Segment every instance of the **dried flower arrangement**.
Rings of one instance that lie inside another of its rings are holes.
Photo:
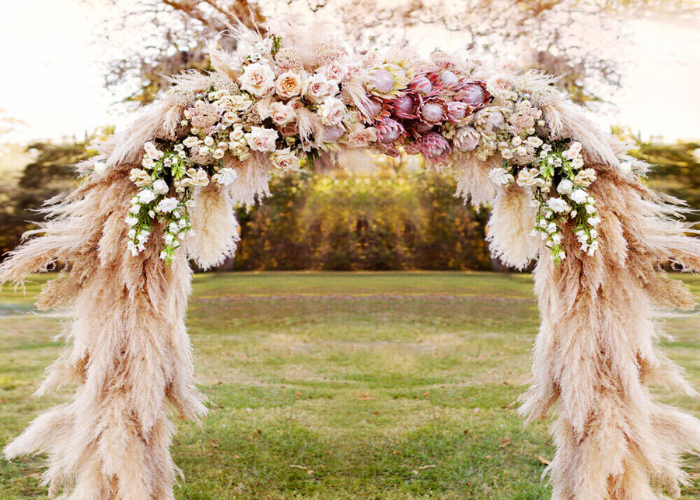
[[[0,267],[0,282],[21,282],[29,274],[59,263],[66,268],[41,292],[39,308],[72,307],[72,354],[55,362],[39,393],[67,383],[78,385],[73,402],[45,413],[4,450],[8,457],[46,451],[51,457],[45,477],[52,494],[72,491],[70,498],[147,500],[172,498],[175,469],[168,450],[174,430],[167,416],[170,403],[185,418],[199,419],[206,411],[194,383],[190,344],[183,324],[191,276],[188,257],[204,268],[214,266],[236,250],[237,225],[232,208],[237,203],[252,203],[268,194],[268,177],[276,170],[297,169],[302,161],[329,150],[368,149],[386,154],[421,153],[429,168],[451,169],[458,178],[461,197],[494,206],[488,236],[493,252],[507,264],[522,269],[536,258],[535,283],[542,316],[531,388],[523,398],[522,415],[542,418],[553,406],[559,415],[553,431],[558,450],[549,468],[555,499],[657,499],[661,488],[676,496],[685,477],[678,457],[685,451],[700,451],[700,421],[654,401],[648,385],[660,384],[694,394],[678,367],[655,352],[652,306],[694,308],[690,291],[658,270],[669,259],[686,270],[700,270],[700,242],[688,236],[681,203],[648,190],[640,179],[649,167],[625,154],[628,147],[596,128],[581,110],[553,89],[551,78],[535,73],[520,74],[437,52],[426,62],[405,48],[387,53],[354,54],[322,30],[296,30],[264,37],[241,28],[237,53],[211,52],[214,73],[188,73],[174,79],[175,85],[132,127],[101,146],[101,155],[78,165],[85,182],[64,200],[47,208],[50,220]]]

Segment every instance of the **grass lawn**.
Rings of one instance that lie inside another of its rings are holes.
[[[172,454],[185,475],[176,490],[177,499],[198,500],[258,499],[358,500],[431,499],[548,499],[551,492],[540,476],[554,449],[547,432],[549,420],[524,426],[516,413],[516,400],[529,379],[531,348],[539,322],[530,276],[513,274],[420,272],[414,273],[245,273],[196,276],[188,323],[196,353],[196,370],[204,393],[210,398],[210,413],[202,427],[181,421]],[[38,277],[24,295],[5,288],[0,295],[0,446],[18,434],[40,411],[68,397],[68,392],[39,400],[31,397],[47,365],[62,352],[62,345],[53,339],[66,321],[60,314],[35,314],[32,301],[45,277]],[[665,353],[682,364],[696,385],[700,380],[700,318],[694,314],[669,314],[658,318],[674,339],[664,339]],[[0,500],[23,500],[43,497],[46,490],[40,484],[41,459],[26,458],[9,463],[0,459]],[[684,499],[700,497],[700,460],[690,459],[695,484],[684,489]],[[699,402],[662,395],[664,399],[700,416]],[[700,278],[686,277],[697,295],[700,300]]]

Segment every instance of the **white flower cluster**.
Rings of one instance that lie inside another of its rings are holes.
[[[136,255],[146,249],[146,244],[154,231],[154,224],[159,221],[163,227],[163,248],[160,257],[168,262],[172,259],[174,252],[180,245],[182,237],[193,232],[190,222],[188,209],[193,206],[192,191],[195,187],[208,185],[210,181],[223,186],[230,186],[238,176],[237,172],[229,167],[214,166],[207,168],[190,166],[187,149],[193,154],[198,154],[198,147],[211,147],[210,135],[202,141],[198,137],[191,136],[182,143],[173,145],[172,149],[161,150],[152,142],[147,142],[144,146],[144,156],[141,169],[135,168],[130,171],[130,178],[136,185],[138,189],[131,201],[126,222],[130,226],[127,246],[132,255]],[[189,140],[193,137],[197,141]]]
[[[504,167],[493,168],[488,175],[496,185],[505,185],[515,182],[519,185],[529,187],[533,190],[533,197],[539,209],[533,234],[539,234],[545,241],[545,245],[551,250],[553,259],[558,263],[567,257],[563,248],[563,227],[570,219],[574,225],[573,231],[583,251],[592,256],[598,248],[598,232],[595,228],[600,222],[594,198],[588,193],[587,189],[595,179],[595,171],[591,168],[584,169],[584,163],[581,151],[581,144],[574,141],[569,144],[568,148],[554,147],[535,135],[530,135],[524,139],[517,135],[508,142],[501,142],[498,147],[504,160]],[[524,167],[518,159],[532,158]]]

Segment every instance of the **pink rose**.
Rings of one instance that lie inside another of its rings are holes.
[[[339,90],[337,81],[329,80],[322,74],[316,74],[308,79],[304,91],[304,97],[310,101],[317,104],[323,102],[326,98],[334,96],[338,94]]]
[[[269,110],[270,116],[275,123],[280,126],[284,126],[292,121],[296,118],[296,113],[292,106],[286,105],[280,102],[275,102],[270,105]]]
[[[242,89],[249,92],[258,97],[263,97],[273,88],[275,75],[269,65],[260,62],[256,62],[245,67],[244,72],[239,79]]]
[[[322,124],[330,126],[339,124],[342,120],[345,114],[346,108],[341,100],[333,97],[329,97],[325,101],[319,108],[319,113],[321,117]]]
[[[265,152],[270,152],[275,151],[275,142],[278,137],[277,131],[261,127],[257,127],[253,126],[251,132],[245,134],[245,138],[251,150]]]

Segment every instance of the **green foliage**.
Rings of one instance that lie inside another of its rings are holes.
[[[8,251],[18,245],[24,232],[36,228],[38,223],[44,219],[44,215],[39,211],[46,201],[76,186],[79,180],[74,165],[79,162],[92,156],[96,152],[88,150],[91,137],[87,137],[83,140],[58,144],[47,142],[40,142],[28,145],[27,150],[34,154],[34,160],[25,167],[15,186],[3,186],[0,190],[0,197],[4,202],[0,207],[0,254]]]
[[[700,141],[679,141],[669,144],[650,141],[643,141],[636,137],[637,149],[633,155],[655,166],[649,174],[650,185],[654,188],[686,201],[690,207],[696,210],[700,210]],[[700,221],[700,214],[696,212],[688,215],[688,219],[696,222]]]

